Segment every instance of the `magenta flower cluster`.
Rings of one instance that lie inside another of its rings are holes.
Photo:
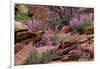
[[[92,24],[94,20],[93,21],[94,17],[93,19],[94,14],[92,13],[88,13],[86,14],[76,15],[76,16],[70,19],[69,24],[71,27],[72,27],[78,23],[80,23],[80,24],[84,22],[85,20],[89,20],[91,23]]]

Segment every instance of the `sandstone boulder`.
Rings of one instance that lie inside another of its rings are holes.
[[[25,63],[27,60],[31,55],[34,51],[35,49],[32,45],[32,43],[29,44],[22,49],[17,53],[16,52],[15,59],[15,65],[21,65],[25,64]]]
[[[60,32],[63,33],[67,33],[71,31],[71,27],[69,26],[64,26],[62,27]]]
[[[19,22],[15,22],[15,32],[24,31],[28,30],[27,26]]]
[[[16,43],[15,48],[15,54],[20,51],[20,50],[24,48],[25,45],[20,43]]]

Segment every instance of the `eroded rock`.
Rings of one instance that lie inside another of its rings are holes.
[[[94,32],[94,27],[93,26],[89,26],[84,28],[84,33],[87,34],[93,34]]]
[[[62,27],[60,32],[63,33],[67,33],[71,31],[71,27],[69,26],[64,26]]]
[[[21,65],[25,64],[26,61],[31,55],[34,51],[34,46],[33,48],[32,43],[29,44],[22,49],[17,53],[16,52],[15,59],[15,65]]]
[[[35,50],[40,54],[43,54],[45,52],[51,51],[57,48],[58,47],[52,46],[42,46],[44,47],[40,47]]]
[[[25,25],[19,22],[15,22],[15,32],[26,31],[28,30],[28,27]]]
[[[22,32],[16,33],[16,34],[15,38],[16,42],[20,42],[20,41],[34,37],[38,36],[36,34],[29,31],[24,31],[26,32]]]
[[[15,48],[15,54],[19,51],[24,48],[25,45],[20,43],[16,43]]]

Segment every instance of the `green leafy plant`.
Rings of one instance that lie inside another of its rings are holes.
[[[36,52],[31,55],[27,60],[25,64],[37,64],[46,63],[52,60],[56,55],[54,51],[50,51],[49,49],[49,51],[41,53]]]
[[[88,20],[84,20],[82,24],[83,27],[86,27],[91,25],[91,21],[87,19]]]
[[[55,33],[54,33],[48,37],[50,38],[50,39],[54,41],[58,41],[60,38],[59,34]]]
[[[18,12],[16,12],[15,19],[23,20],[28,19],[29,19],[29,18],[26,13]]]
[[[82,25],[78,23],[79,24],[74,25],[73,28],[75,30],[82,33],[83,31],[83,26]]]
[[[81,23],[78,23],[73,26],[73,29],[81,33],[83,33],[85,27],[91,26],[91,21],[90,21],[87,19],[85,20]]]

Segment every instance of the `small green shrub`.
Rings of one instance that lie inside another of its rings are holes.
[[[91,25],[91,21],[89,20],[84,20],[82,24],[83,27],[86,27]]]
[[[87,20],[85,20],[81,23],[77,23],[77,24],[73,26],[73,29],[81,33],[83,33],[85,27],[90,26],[91,26],[91,21],[90,21],[86,19]]]
[[[16,12],[15,19],[24,20],[29,19],[29,18],[26,13],[18,12]]]
[[[59,34],[58,33],[54,33],[48,37],[50,38],[50,39],[54,41],[58,41],[60,38]]]
[[[83,31],[83,26],[82,25],[78,23],[79,24],[74,25],[73,28],[75,30],[82,33]]]
[[[46,63],[52,60],[56,55],[54,51],[46,51],[48,52],[40,53],[36,52],[31,55],[27,60],[25,64],[37,64]]]

